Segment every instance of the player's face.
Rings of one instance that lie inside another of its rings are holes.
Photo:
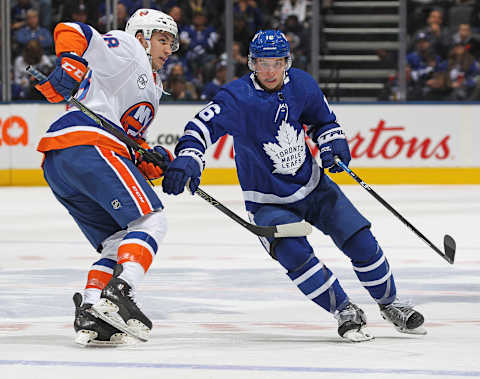
[[[255,66],[256,76],[262,86],[268,90],[275,90],[280,89],[283,83],[284,74],[286,66],[286,58],[257,58],[255,61]]]
[[[174,41],[174,37],[170,33],[159,31],[155,31],[152,35],[150,42],[151,43],[150,54],[152,58],[152,66],[154,70],[158,70],[162,68],[168,58],[172,53],[172,48]]]

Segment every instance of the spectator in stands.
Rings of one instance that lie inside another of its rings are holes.
[[[193,17],[195,13],[202,13],[207,14],[207,10],[208,11],[212,9],[207,5],[207,0],[183,0],[178,5],[182,7],[184,19],[187,24],[191,24],[193,21]],[[209,17],[209,21],[210,19],[213,23],[213,17]],[[210,14],[206,17],[211,16]]]
[[[169,67],[169,71],[168,75],[169,79],[175,77],[179,77],[185,80],[186,84],[186,90],[192,95],[193,99],[197,100],[198,98],[196,85],[203,85],[203,83],[197,83],[195,79],[190,76],[192,75],[187,74],[185,70],[187,66],[181,63],[177,63]]]
[[[215,28],[207,25],[207,15],[202,11],[198,11],[193,16],[192,25],[186,26],[180,34],[181,45],[186,49],[186,55],[187,63],[190,69],[195,75],[203,69],[209,70],[209,67],[216,58],[216,50],[219,37],[215,30]]]
[[[310,37],[306,31],[302,24],[300,24],[296,15],[292,14],[287,17],[284,24],[282,29],[284,33],[289,41],[294,57],[293,66],[301,69],[306,70],[307,68],[309,52],[310,52]]]
[[[118,0],[115,15],[117,23],[117,29],[124,30],[130,15],[134,13],[135,7],[134,3],[130,0]],[[105,7],[103,3],[100,7],[100,14],[102,14],[99,20],[99,30],[103,33],[107,32],[109,20],[113,27],[113,19],[112,15],[105,15]]]
[[[98,27],[99,15],[99,9],[97,0],[65,0],[63,4],[62,14],[61,18],[64,20],[86,23],[96,28]]]
[[[455,43],[450,52],[448,58],[448,63],[446,75],[446,85],[449,92],[447,99],[457,101],[466,100],[471,96],[476,85],[476,80],[480,72],[480,65],[475,59],[467,50],[465,45],[460,42]]]
[[[45,52],[49,54],[53,52],[53,41],[52,36],[49,30],[40,26],[39,21],[38,11],[34,9],[27,10],[26,25],[18,30],[15,34],[15,40],[19,45],[22,50],[30,39],[37,39],[40,43]]]
[[[234,17],[234,41],[239,43],[241,47],[241,51],[242,55],[247,56],[248,52],[249,44],[252,38],[256,31],[252,31],[247,27],[247,23],[244,17]]]
[[[467,49],[474,57],[477,61],[480,57],[480,36],[472,34],[472,29],[470,24],[460,24],[458,27],[458,31],[453,35],[452,40],[452,45],[458,43],[462,43]]]
[[[233,8],[234,13],[234,17],[243,17],[247,24],[247,28],[253,33],[263,28],[263,18],[262,14],[257,5],[255,0],[237,0]]]
[[[412,87],[407,100],[440,100],[444,94],[445,85],[443,72],[445,71],[445,65],[442,61],[439,55],[432,51],[430,41],[426,33],[420,32],[415,36],[416,46],[416,50],[408,54],[407,59],[408,67],[412,82]]]
[[[24,99],[33,99],[40,100],[45,98],[33,87],[34,79],[26,70],[27,66],[32,66],[47,75],[53,70],[54,66],[53,62],[45,55],[39,41],[35,39],[31,39],[26,44],[21,55],[17,57],[14,62],[14,83],[20,87],[23,94],[19,96]]]
[[[448,46],[450,38],[448,30],[443,24],[443,11],[439,9],[435,9],[430,12],[426,22],[427,25],[418,32],[426,33],[430,41],[431,46],[434,51],[443,58],[445,58],[448,52]]]
[[[216,71],[215,76],[212,81],[206,84],[201,94],[200,99],[206,101],[213,99],[213,98],[219,90],[226,82],[227,64],[225,61],[221,60],[216,65]]]
[[[11,26],[13,31],[17,30],[25,26],[26,24],[27,10],[34,8],[35,4],[30,0],[17,0],[16,4],[13,5],[11,9]]]
[[[249,72],[248,65],[248,57],[242,54],[241,44],[238,42],[233,42],[232,51],[232,56],[234,64],[234,74],[236,77],[240,77]]]
[[[292,15],[296,15],[299,22],[302,23],[306,22],[307,17],[308,13],[308,8],[311,4],[311,0],[282,0],[279,5],[279,14],[280,22],[283,24],[288,16]]]
[[[460,24],[470,24],[473,18],[474,2],[473,0],[455,0],[455,4],[448,9],[448,26],[450,30],[457,30]]]
[[[193,95],[187,88],[185,79],[181,77],[177,76],[173,76],[168,79],[167,86],[169,93],[170,91],[170,96],[166,96],[164,100],[171,101],[191,101],[196,100]]]
[[[177,5],[173,5],[169,10],[168,13],[173,19],[177,24],[177,26],[180,33],[185,25],[185,23],[183,13],[183,9]]]

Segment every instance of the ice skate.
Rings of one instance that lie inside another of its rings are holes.
[[[359,307],[352,303],[350,303],[341,311],[337,311],[334,316],[338,322],[338,333],[341,337],[353,342],[361,342],[370,340],[374,338],[368,331],[366,328],[366,323],[367,321],[365,313]]]
[[[79,293],[75,293],[73,299],[75,306],[75,312],[74,329],[76,333],[75,342],[84,346],[114,346],[135,344],[139,341],[98,318],[94,316],[93,312],[91,310],[92,304],[82,304],[82,295]]]
[[[393,303],[386,305],[379,305],[381,314],[384,319],[392,323],[397,330],[402,333],[424,335],[428,333],[423,326],[424,322],[424,318],[422,314],[413,309],[413,304],[406,302],[402,302],[397,299]]]
[[[96,316],[131,336],[135,337],[143,341],[147,341],[149,339],[152,326],[152,322],[144,315],[137,305],[130,285],[125,281],[118,277],[123,270],[121,265],[116,264],[113,277],[107,285],[102,291],[101,297],[99,302],[92,306],[92,310],[94,311]]]

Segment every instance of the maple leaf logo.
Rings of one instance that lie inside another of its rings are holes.
[[[263,144],[263,148],[273,162],[275,169],[272,173],[287,174],[294,176],[305,160],[305,136],[303,130],[298,134],[290,124],[284,120],[279,127],[278,133],[276,137],[278,144],[270,142]]]

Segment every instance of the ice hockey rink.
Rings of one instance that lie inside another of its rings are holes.
[[[290,281],[280,266],[267,255],[255,237],[197,196],[163,197],[169,222],[169,231],[147,276],[140,286],[138,298],[154,325],[150,342],[120,348],[85,348],[74,343],[72,294],[83,289],[88,268],[97,256],[66,212],[54,199],[47,187],[0,187],[0,378],[170,378],[447,378],[480,377],[480,186],[372,186],[375,190],[441,249],[444,234],[451,234],[457,242],[456,262],[451,266],[357,184],[341,187],[373,225],[373,231],[390,261],[401,299],[411,299],[425,316],[428,336],[401,335],[382,319],[376,306],[358,282],[347,259],[325,235],[315,230],[309,238],[318,255],[338,277],[352,300],[366,310],[370,330],[376,337],[373,341],[357,344],[345,342],[337,335],[337,325],[332,316],[305,298]],[[204,186],[203,189],[246,219],[240,189],[233,186]]]

